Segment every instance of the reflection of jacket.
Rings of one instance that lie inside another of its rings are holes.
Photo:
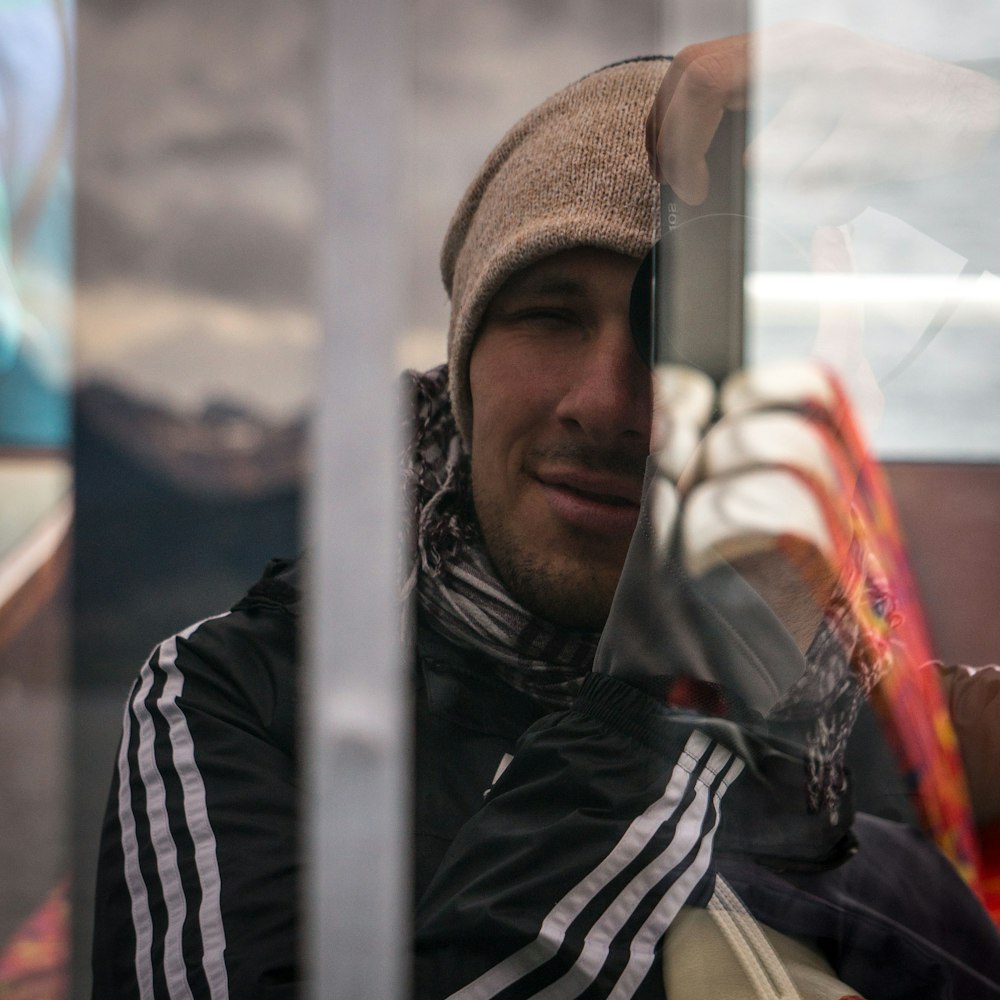
[[[846,825],[804,815],[790,795],[767,793],[737,756],[679,716],[615,679],[592,676],[573,710],[549,714],[496,679],[484,664],[420,627],[416,676],[416,995],[445,997],[475,982],[467,996],[530,996],[558,981],[561,996],[660,996],[660,938],[681,903],[705,903],[718,865],[757,916],[784,930],[813,936],[846,981],[869,997],[1000,997],[1000,938],[944,861],[907,828],[867,818],[854,825],[862,849],[838,867],[852,841]],[[294,566],[274,564],[261,582],[227,615],[209,620],[158,647],[133,688],[102,843],[95,925],[95,997],[186,995],[177,986],[186,979],[195,998],[226,995],[210,988],[227,980],[229,997],[294,996],[296,926],[295,629],[299,600]],[[779,789],[792,761],[779,755],[765,764],[771,789]],[[746,856],[750,842],[772,857],[766,869]]]

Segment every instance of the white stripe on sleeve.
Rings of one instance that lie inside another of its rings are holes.
[[[728,773],[714,796],[715,812],[707,831],[706,824],[711,796],[711,780],[705,778],[703,770],[698,776],[694,797],[678,820],[668,846],[628,883],[587,934],[581,952],[573,966],[558,980],[537,994],[535,1000],[568,1000],[579,995],[593,983],[608,957],[612,941],[639,905],[669,873],[674,872],[678,876],[633,939],[629,962],[611,996],[629,998],[641,982],[649,965],[647,961],[637,978],[633,973],[639,969],[638,960],[648,952],[650,962],[655,944],[707,870],[711,857],[711,846],[718,819],[718,804],[729,780]],[[716,746],[705,768],[713,777],[731,766],[734,755],[724,747]],[[696,848],[697,852],[687,867],[680,867]],[[621,993],[622,983],[632,983],[631,988]],[[663,928],[658,934],[650,935],[661,923]],[[743,762],[736,762],[741,770]]]
[[[714,795],[715,817],[710,830],[703,836],[694,862],[680,877],[657,905],[633,940],[629,961],[607,1000],[624,1000],[633,996],[645,977],[655,957],[655,948],[710,865],[714,835],[721,817],[720,807],[722,798],[729,786],[743,770],[744,762],[736,757],[731,762]]]
[[[710,745],[708,737],[697,730],[692,732],[669,778],[662,795],[631,823],[622,837],[607,856],[554,906],[544,919],[536,939],[499,963],[453,995],[451,1000],[488,1000],[540,967],[557,953],[563,943],[567,929],[588,903],[632,862],[649,843],[662,826],[674,816],[693,780],[699,781],[694,800],[685,808],[667,848],[622,891],[596,926],[604,926],[595,933],[594,942],[598,948],[605,947],[603,938],[613,936],[613,926],[627,918],[641,897],[634,894],[641,889],[644,893],[693,850],[701,837],[703,846],[708,841],[706,857],[710,857],[711,835],[704,837],[702,828],[707,805],[708,783],[701,775],[702,766],[715,772],[729,765],[732,753],[717,746],[706,765],[698,764]],[[704,872],[695,875],[693,869],[685,899]],[[728,783],[724,780],[717,795],[718,800]],[[579,958],[589,969],[589,956]],[[578,989],[565,995],[576,995]],[[552,996],[563,996],[558,990]]]
[[[225,942],[220,903],[221,887],[214,834],[207,811],[204,784],[194,757],[194,745],[187,722],[177,703],[183,689],[183,676],[177,665],[177,640],[188,638],[205,623],[223,617],[224,613],[199,622],[161,644],[141,671],[139,685],[128,706],[119,761],[119,805],[126,880],[131,897],[133,920],[136,931],[136,968],[141,1000],[153,1000],[153,926],[148,891],[139,863],[139,847],[131,797],[128,746],[131,730],[130,712],[134,714],[139,730],[137,761],[146,799],[146,809],[157,874],[146,872],[148,878],[158,877],[167,913],[167,925],[163,940],[163,968],[169,1000],[193,1000],[183,953],[182,932],[187,909],[166,802],[165,784],[155,758],[155,724],[145,703],[154,682],[153,664],[157,657],[167,680],[155,706],[167,723],[172,763],[181,784],[185,819],[195,850],[195,862],[201,889],[199,916],[203,966],[213,1000],[228,1000],[228,980],[223,957]]]
[[[132,918],[135,935],[135,968],[140,1000],[153,1000],[153,977],[151,960],[152,938],[152,922],[147,894],[138,859],[139,854],[134,815],[132,807],[128,753],[132,731],[132,701],[142,701],[148,692],[152,674],[143,670],[136,690],[125,709],[122,738],[118,758],[119,792],[118,812],[122,835],[125,880],[130,894]]]
[[[203,965],[212,1000],[228,1000],[228,978],[224,961],[226,942],[221,910],[221,881],[216,850],[216,841],[208,813],[204,783],[194,756],[194,743],[185,718],[177,703],[183,687],[183,676],[176,665],[178,636],[165,643],[160,665],[167,672],[167,682],[158,705],[169,726],[174,765],[181,780],[186,821],[195,849],[195,861],[201,888],[199,922],[203,953]],[[179,635],[185,639],[202,623]]]

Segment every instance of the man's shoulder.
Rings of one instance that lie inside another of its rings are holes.
[[[180,633],[161,647],[176,648],[175,662],[192,686],[192,692],[203,682],[210,692],[227,689],[236,702],[244,696],[252,702],[284,696],[295,689],[300,646],[299,635],[303,595],[300,587],[301,565],[298,559],[272,559],[265,567],[259,580],[226,612],[208,617]]]
[[[303,562],[302,557],[290,558],[274,558],[267,563],[260,578],[231,609],[236,612],[268,607],[285,612],[294,620],[301,616],[303,596]]]

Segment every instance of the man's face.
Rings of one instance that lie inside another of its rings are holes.
[[[492,300],[471,356],[470,381],[473,412],[472,477],[474,500],[489,554],[502,580],[524,606],[553,622],[575,628],[600,629],[604,624],[638,515],[651,420],[651,379],[633,344],[628,321],[629,293],[639,261],[609,251],[583,247],[558,253],[512,276]]]

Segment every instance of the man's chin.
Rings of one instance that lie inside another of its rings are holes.
[[[607,619],[617,580],[617,573],[609,580],[609,574],[554,559],[522,558],[504,560],[505,565],[497,565],[501,578],[514,597],[528,610],[551,623],[576,630],[597,632],[602,630]]]
[[[628,546],[628,540],[610,539],[571,529],[553,517],[545,504],[539,509],[523,504],[514,511],[498,511],[477,496],[477,510],[486,550],[501,580],[515,599],[530,612],[558,626],[592,632],[601,631],[605,625]]]

